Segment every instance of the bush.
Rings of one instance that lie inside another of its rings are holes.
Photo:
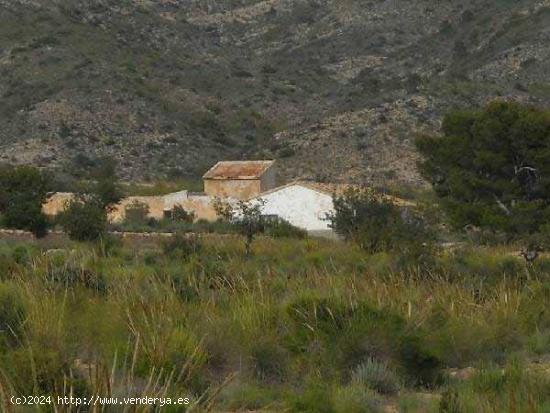
[[[198,236],[193,234],[178,232],[176,232],[173,236],[163,241],[162,246],[163,251],[166,255],[179,257],[180,258],[187,258],[193,254],[198,253],[201,249],[202,245]]]
[[[339,388],[335,391],[332,398],[335,413],[378,413],[383,411],[380,403],[373,392],[363,386],[351,384],[353,385]]]
[[[47,218],[42,212],[42,206],[47,198],[47,194],[50,190],[50,178],[36,168],[28,166],[11,167],[11,166],[0,167],[0,213],[3,215],[2,220],[4,225],[11,228],[16,228],[31,231],[37,237],[42,237],[46,235],[49,224]]]
[[[303,230],[300,228],[294,226],[286,221],[281,219],[275,220],[264,220],[263,229],[264,234],[276,238],[295,238],[302,239],[307,237],[307,231]]]
[[[401,342],[399,352],[399,361],[405,372],[409,377],[410,381],[414,384],[426,387],[432,387],[441,381],[441,371],[442,363],[437,357],[429,352],[416,336],[405,336]]]
[[[302,394],[290,400],[290,411],[298,413],[334,413],[330,392],[330,388],[324,384],[316,382],[312,382],[307,384]]]
[[[125,223],[132,225],[142,225],[146,223],[149,212],[148,204],[135,200],[133,202],[125,206],[124,210],[125,212]]]
[[[193,223],[195,219],[195,215],[193,211],[189,212],[186,210],[180,205],[174,205],[174,206],[170,212],[170,217],[172,221],[177,222]]]
[[[433,236],[428,229],[423,220],[408,209],[401,209],[390,199],[371,190],[349,189],[341,196],[334,197],[334,212],[328,217],[335,232],[349,241],[356,243],[363,249],[371,253],[386,251],[400,251],[410,256],[418,255],[424,251],[421,247],[424,241],[426,247],[432,240]]]
[[[83,267],[80,263],[72,262],[63,262],[56,265],[51,265],[49,269],[48,268],[47,280],[64,288],[72,288],[78,286],[82,286],[91,290],[102,293],[106,291],[106,282],[102,274]]]
[[[275,337],[264,336],[254,343],[251,350],[251,359],[253,364],[254,374],[256,378],[262,381],[272,382],[274,381],[281,382],[285,377],[287,366],[286,354],[278,344]]]
[[[384,363],[380,362],[373,358],[369,358],[366,362],[361,363],[354,371],[352,379],[352,382],[366,386],[382,394],[386,394],[390,395],[397,394],[400,388],[400,384],[398,376]]]
[[[107,223],[107,213],[94,199],[76,199],[69,202],[64,210],[58,218],[60,224],[72,240],[83,241],[94,241],[103,237],[106,231]]]

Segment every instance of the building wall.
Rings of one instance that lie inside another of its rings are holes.
[[[148,216],[159,220],[164,217],[164,211],[170,210],[176,205],[180,205],[186,210],[195,214],[196,219],[203,219],[213,221],[217,219],[216,212],[212,204],[214,198],[206,195],[189,195],[186,190],[161,196],[134,196],[123,199],[109,215],[109,219],[113,222],[119,222],[125,219],[125,207],[135,202],[145,203],[149,208],[149,212]],[[74,198],[74,193],[54,193],[42,207],[44,213],[51,216],[55,216],[63,211],[67,202]]]
[[[205,179],[204,182],[204,191],[208,196],[223,198],[233,198],[241,200],[249,199],[258,195],[262,192],[261,179],[234,180],[227,180]]]
[[[195,215],[195,219],[197,220],[204,219],[202,220],[214,221],[218,218],[215,210],[212,204],[214,198],[207,195],[190,195],[187,199],[181,202],[180,204],[185,210],[190,212],[192,211]]]
[[[310,231],[325,231],[330,229],[328,221],[324,220],[327,214],[333,211],[333,205],[332,196],[298,185],[290,185],[282,188],[273,192],[259,196],[266,202],[262,209],[262,213],[266,215],[276,215],[297,227]]]
[[[149,207],[149,212],[148,216],[152,218],[158,219],[162,219],[164,215],[164,208],[165,202],[163,196],[132,196],[123,199],[115,208],[109,215],[109,220],[115,222],[119,222],[125,219],[125,207],[135,202],[144,203]]]
[[[54,216],[60,213],[64,210],[67,203],[74,198],[74,193],[59,192],[55,193],[43,204],[42,209],[43,213],[49,216]]]
[[[261,192],[269,191],[270,190],[276,188],[276,170],[273,166],[267,170],[261,177]]]

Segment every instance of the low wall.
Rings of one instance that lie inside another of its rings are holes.
[[[186,211],[194,213],[197,220],[201,219],[210,221],[214,221],[218,218],[216,212],[212,205],[213,197],[206,195],[188,195],[186,190],[161,196],[133,196],[122,199],[120,203],[115,206],[114,210],[110,213],[109,218],[112,222],[119,222],[125,219],[125,208],[135,202],[141,203],[147,205],[149,210],[148,216],[155,219],[159,220],[164,217],[164,211],[170,210],[176,205],[182,206]],[[75,198],[74,193],[54,193],[42,207],[44,214],[51,216],[55,216],[62,212],[69,201]]]

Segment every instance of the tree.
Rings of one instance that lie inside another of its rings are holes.
[[[494,101],[481,110],[457,111],[444,116],[442,136],[424,136],[417,139],[416,144],[424,159],[420,164],[420,171],[432,184],[451,222],[457,227],[463,227],[469,224],[507,233],[511,237],[524,236],[541,231],[544,224],[550,221],[550,112],[510,102]]]
[[[347,189],[343,195],[334,197],[334,212],[328,216],[331,228],[339,235],[348,241],[352,241],[369,252],[375,252],[390,249],[392,245],[393,232],[399,219],[399,211],[388,201],[377,196],[373,191],[355,189]]]
[[[7,227],[28,230],[32,232],[36,237],[42,237],[46,235],[49,223],[42,211],[42,205],[47,199],[49,190],[51,190],[49,177],[38,169],[30,166],[2,166],[0,169],[0,212],[3,216],[3,222]]]
[[[236,217],[235,222],[240,232],[245,238],[245,248],[247,256],[251,255],[251,246],[255,236],[263,231],[263,227],[262,208],[266,201],[260,198],[253,202],[239,201],[234,211]]]
[[[175,222],[180,222],[193,223],[195,219],[195,213],[192,211],[188,211],[182,206],[176,203],[170,211],[170,219]]]
[[[71,239],[82,241],[92,241],[102,238],[107,229],[108,218],[108,214],[113,211],[122,198],[122,194],[116,173],[115,162],[109,158],[104,158],[99,161],[99,165],[92,173],[93,182],[85,186],[81,192],[71,201],[67,205],[65,209],[58,219],[60,223]]]
[[[98,165],[92,172],[92,176],[94,183],[89,187],[87,192],[93,195],[102,208],[109,212],[111,212],[122,199],[123,195],[116,172],[116,165],[114,160],[108,157],[99,159]]]
[[[235,212],[233,206],[229,203],[217,197],[213,200],[212,205],[219,220],[229,222],[233,220]]]
[[[369,189],[350,188],[343,195],[334,197],[334,212],[327,217],[333,230],[345,239],[355,243],[370,253],[385,251],[397,251],[417,259],[426,252],[426,248],[433,240],[433,235],[421,218],[408,209],[403,209],[396,205],[390,198]]]
[[[65,232],[69,235],[70,239],[80,241],[94,241],[103,237],[106,231],[107,221],[107,213],[100,203],[95,199],[91,197],[80,196],[75,199],[69,201],[64,210],[60,215],[58,219]]]

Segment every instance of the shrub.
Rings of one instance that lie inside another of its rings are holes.
[[[355,369],[352,379],[352,382],[366,386],[380,393],[392,395],[398,393],[400,386],[399,377],[389,368],[387,364],[379,361],[373,358],[369,358]]]
[[[213,207],[219,220],[227,222],[232,222],[234,215],[234,210],[233,206],[229,203],[224,201],[219,198],[215,198],[212,204]]]
[[[99,158],[97,167],[92,171],[91,175],[95,182],[87,191],[103,209],[109,212],[113,210],[116,204],[118,204],[122,198],[123,194],[116,173],[116,165],[113,159],[109,158]]]
[[[271,220],[264,220],[263,229],[264,234],[276,238],[295,238],[302,239],[307,237],[307,231],[300,228],[294,226],[286,221],[281,219]]]
[[[193,211],[190,212],[186,210],[180,205],[174,205],[174,206],[170,212],[170,217],[172,221],[177,222],[193,223],[195,219],[195,215]]]
[[[461,413],[461,411],[458,399],[458,394],[456,390],[446,389],[443,393],[439,404],[438,413]]]
[[[176,232],[173,236],[163,241],[162,246],[163,252],[167,255],[172,256],[176,256],[180,258],[187,258],[193,254],[198,253],[201,249],[202,245],[198,236],[193,234],[178,232]]]
[[[395,250],[399,250],[411,256],[422,251],[418,248],[424,242],[431,242],[432,235],[428,230],[422,219],[409,210],[400,208],[390,199],[371,190],[349,189],[343,195],[334,197],[334,212],[327,217],[330,221],[330,225],[336,232],[347,240],[355,243],[370,253]]]
[[[37,237],[42,237],[46,235],[49,224],[45,216],[42,212],[42,204],[46,201],[48,191],[50,191],[50,178],[34,167],[26,166],[13,167],[11,166],[0,167],[0,213],[3,214],[2,220],[4,225],[8,227],[22,229],[31,231]]]
[[[253,202],[239,201],[234,211],[235,217],[234,222],[239,231],[239,233],[245,237],[245,248],[247,256],[251,255],[251,246],[255,236],[263,231],[264,227],[264,223],[261,211],[264,202],[261,198]]]
[[[146,204],[135,199],[133,202],[125,206],[124,210],[125,212],[125,223],[132,225],[141,225],[146,223],[149,212],[149,206]]]
[[[81,286],[102,293],[106,291],[106,281],[101,273],[97,273],[74,262],[64,263],[64,262],[57,265],[51,265],[48,270],[47,279],[54,284],[58,284],[63,288],[71,288],[77,286]]]
[[[86,198],[81,198],[69,201],[64,210],[58,218],[60,224],[72,240],[83,241],[94,241],[100,239],[106,233],[107,219],[107,213],[94,199]]]
[[[312,382],[306,384],[304,391],[300,395],[296,396],[290,400],[290,411],[298,413],[334,413],[331,397],[330,389],[326,384],[322,384],[313,380]]]
[[[399,361],[405,372],[409,377],[412,383],[418,385],[426,387],[432,387],[441,381],[441,369],[442,363],[436,356],[432,354],[424,347],[416,336],[406,336],[402,338],[399,348]]]
[[[286,372],[286,356],[284,352],[277,343],[277,340],[272,337],[266,337],[264,336],[254,343],[251,350],[251,357],[255,376],[260,380],[269,382],[276,381],[282,381]]]
[[[334,408],[334,413],[377,413],[382,412],[381,405],[375,394],[363,386],[351,384],[353,385],[339,388],[333,393],[332,400]]]

